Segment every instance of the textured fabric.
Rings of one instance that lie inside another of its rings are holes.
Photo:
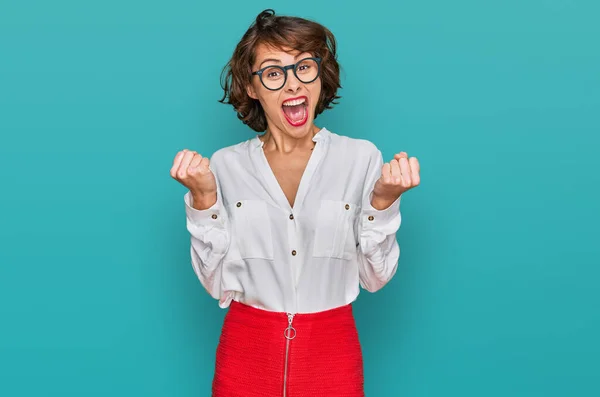
[[[287,397],[355,397],[364,396],[363,387],[364,383],[362,354],[351,305],[341,307],[319,313],[294,315],[292,323],[297,335],[290,341],[288,356]],[[288,326],[287,314],[260,310],[237,302],[232,302],[226,315],[217,352],[213,391],[213,397],[268,397],[283,396],[286,347],[285,331]]]
[[[221,149],[212,155],[210,165],[217,182],[217,202],[207,210],[193,209],[190,192],[185,193],[187,227],[191,235],[191,259],[194,270],[205,289],[225,308],[233,300],[266,310],[281,312],[304,313],[318,312],[352,303],[357,297],[361,286],[372,293],[383,287],[395,274],[400,253],[396,235],[401,223],[400,198],[385,210],[376,210],[370,203],[372,190],[381,173],[383,162],[382,153],[369,141],[337,135],[323,128],[313,138],[315,146],[301,179],[293,207],[289,204],[266,159],[262,142],[257,136],[238,144]]]

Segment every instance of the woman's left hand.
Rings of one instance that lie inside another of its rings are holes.
[[[394,156],[394,159],[382,166],[382,174],[375,184],[371,201],[373,207],[377,209],[385,209],[394,202],[405,192],[419,185],[420,181],[420,166],[416,157],[409,158],[406,152],[400,152]]]

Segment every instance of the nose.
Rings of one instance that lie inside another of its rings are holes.
[[[287,77],[286,82],[284,87],[285,91],[293,93],[297,92],[301,87],[301,83],[296,77],[292,69],[286,71],[287,75]]]

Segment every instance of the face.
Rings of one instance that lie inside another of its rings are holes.
[[[286,71],[287,78],[283,87],[274,91],[268,89],[262,84],[259,75],[253,75],[251,84],[247,88],[248,94],[251,98],[259,100],[265,112],[269,130],[275,129],[294,138],[300,138],[312,132],[314,128],[314,118],[316,106],[320,97],[321,89],[321,80],[320,76],[312,82],[304,83],[297,78],[292,69]],[[252,68],[253,72],[271,65],[284,67],[296,63],[304,58],[314,56],[309,53],[301,53],[287,49],[277,49],[263,45],[258,45],[256,52],[256,60]],[[304,80],[302,73],[309,73],[308,66],[301,66],[297,74]],[[268,78],[277,79],[277,73],[270,74],[266,71],[263,77],[265,83]]]

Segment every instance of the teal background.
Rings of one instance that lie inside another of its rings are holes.
[[[2,1],[0,11],[0,396],[208,396],[221,323],[225,312],[206,294],[191,269],[182,198],[185,190],[168,176],[173,157],[180,148],[193,148],[206,155],[252,136],[228,107],[220,104],[219,73],[240,37],[262,8],[315,19],[329,27],[338,38],[343,84],[341,105],[316,120],[334,132],[373,140],[388,158],[402,149],[422,161],[422,185],[402,200],[403,224],[398,236],[402,251],[397,277],[378,294],[362,293],[355,307],[364,352],[367,396],[600,396],[600,290],[599,201],[600,97],[599,2],[579,0],[384,2],[230,2],[109,0],[90,2]]]

